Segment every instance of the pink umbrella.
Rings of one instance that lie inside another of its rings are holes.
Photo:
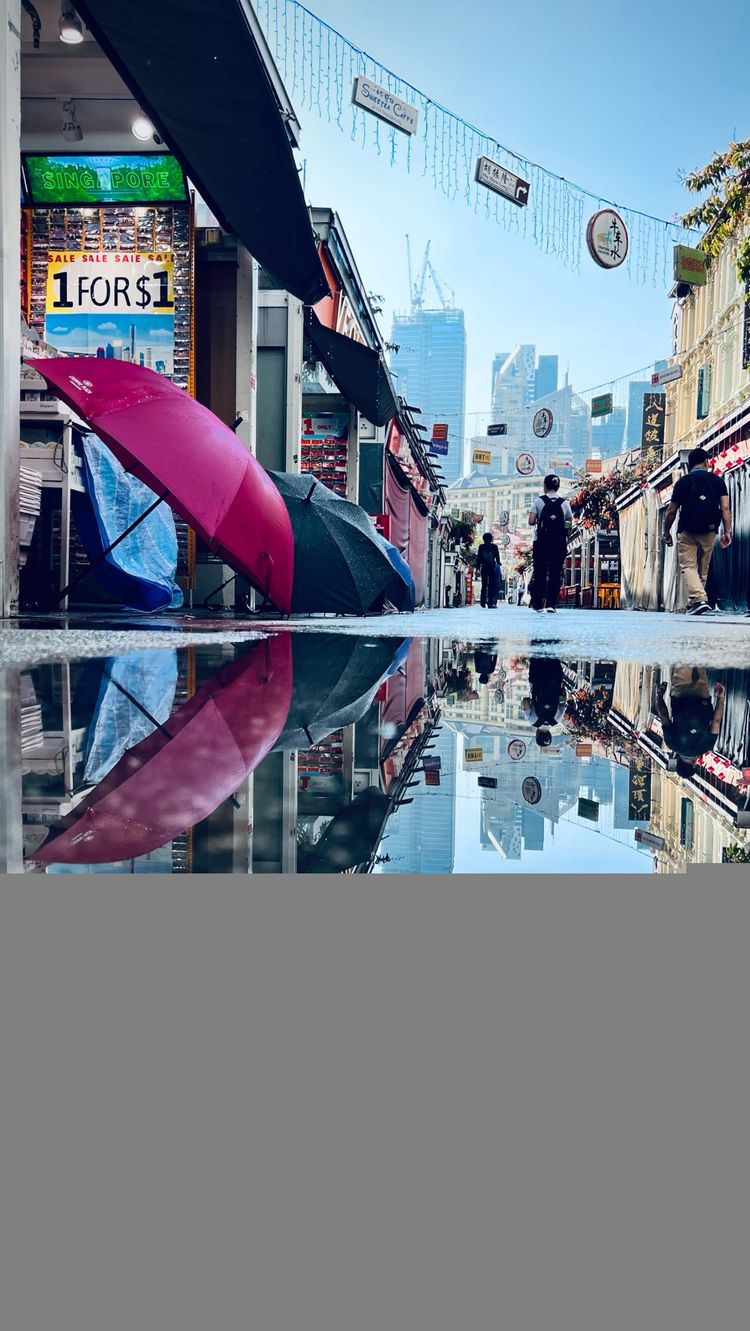
[[[32,858],[40,863],[107,864],[144,855],[169,843],[173,838],[205,818],[234,793],[274,746],[284,727],[291,701],[292,679],[291,639],[288,633],[254,644],[249,653],[219,671],[164,724],[124,755],[108,775],[77,808],[51,830],[48,838]]]
[[[173,511],[193,528],[209,548],[242,574],[283,612],[290,612],[294,556],[292,528],[284,501],[263,468],[226,425],[167,378],[144,367],[114,359],[87,357],[62,357],[27,361],[47,381],[49,388],[87,422],[125,468],[168,502]]]

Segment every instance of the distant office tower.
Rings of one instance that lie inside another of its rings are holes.
[[[614,458],[621,453],[625,444],[626,424],[626,411],[624,407],[615,407],[612,413],[605,417],[592,420],[591,437],[592,452],[603,459]]]
[[[524,804],[522,811],[522,825],[524,848],[528,851],[543,851],[545,840],[545,819],[538,813]]]
[[[441,760],[440,787],[427,787],[421,783],[411,791],[413,803],[395,812],[388,824],[388,839],[383,841],[382,850],[390,855],[390,863],[383,865],[383,872],[403,874],[452,874],[454,867],[455,845],[456,746],[458,737],[450,727],[446,726],[435,737],[435,746],[430,748],[427,756]]]
[[[134,363],[136,356],[136,326],[132,323],[130,329],[130,358]]]
[[[554,355],[540,355],[535,373],[535,400],[556,392],[558,386],[558,357]]]
[[[96,354],[97,358],[105,358],[105,348],[102,346],[98,346]]]
[[[105,353],[105,357],[108,359],[115,359],[115,349],[113,344],[108,342],[106,346]]]
[[[425,438],[429,440],[434,422],[447,423],[449,428],[449,453],[440,459],[445,479],[448,485],[464,473],[465,437],[466,335],[463,311],[450,307],[434,310],[418,308],[406,315],[395,315],[390,340],[399,346],[399,352],[392,354],[390,363],[398,394],[422,413],[418,420],[428,429]]]
[[[535,396],[536,358],[535,347],[527,345],[518,345],[506,358],[493,375],[492,414],[494,423],[509,423],[509,432],[523,410],[533,401]]]

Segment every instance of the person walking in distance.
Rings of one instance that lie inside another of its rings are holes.
[[[574,517],[569,502],[559,497],[560,477],[551,473],[544,478],[544,494],[535,500],[529,513],[528,521],[533,530],[533,576],[530,591],[532,609],[539,613],[555,611],[560,591],[562,572],[567,550],[567,538]]]
[[[686,582],[688,597],[687,614],[699,616],[711,612],[712,608],[706,596],[706,584],[715,542],[721,527],[720,546],[726,549],[731,543],[731,515],[727,488],[723,479],[708,470],[708,455],[702,448],[694,448],[688,456],[688,474],[679,478],[674,487],[664,526],[663,540],[668,547],[673,545],[672,528],[679,512],[677,539],[678,564]]]
[[[491,533],[485,533],[476,558],[476,567],[481,579],[481,590],[480,603],[482,607],[494,608],[496,606],[499,587],[500,557],[498,548],[494,541]]]

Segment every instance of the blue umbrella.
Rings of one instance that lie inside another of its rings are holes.
[[[416,600],[416,590],[412,574],[407,562],[394,544],[379,536],[395,575],[384,593],[385,598],[399,611],[414,611]]]

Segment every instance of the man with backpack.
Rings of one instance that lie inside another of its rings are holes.
[[[476,567],[481,579],[481,592],[480,603],[482,607],[496,608],[500,584],[500,559],[498,547],[494,542],[491,533],[485,533],[476,558]]]
[[[539,657],[532,657],[529,667],[530,696],[525,697],[522,701],[522,707],[527,719],[536,729],[536,744],[541,748],[548,747],[552,742],[552,728],[559,724],[565,712],[567,698],[564,684],[562,663],[557,659]]]
[[[671,531],[678,514],[677,552],[680,570],[685,579],[688,593],[687,613],[696,617],[712,612],[706,593],[706,583],[715,542],[721,527],[720,546],[725,549],[731,544],[731,515],[727,488],[723,479],[708,470],[708,455],[702,448],[694,448],[688,456],[688,474],[679,478],[674,487],[665,522],[663,539],[666,546],[673,546]]]
[[[544,494],[536,499],[529,513],[528,521],[533,530],[533,578],[530,590],[532,608],[538,613],[555,612],[560,591],[563,567],[566,556],[568,534],[574,517],[569,503],[558,496],[560,477],[551,473],[544,478]]]
[[[674,770],[683,777],[693,776],[700,758],[714,749],[721,728],[725,704],[725,688],[720,682],[714,686],[712,699],[707,673],[704,668],[673,667],[670,673],[669,687],[671,698],[671,715],[665,699],[668,685],[665,681],[658,688],[656,707],[657,714],[662,724],[662,731],[665,745],[674,755]]]

